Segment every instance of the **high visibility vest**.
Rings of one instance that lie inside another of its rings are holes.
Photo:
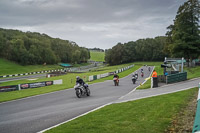
[[[152,77],[157,77],[157,72],[154,71],[152,75]]]

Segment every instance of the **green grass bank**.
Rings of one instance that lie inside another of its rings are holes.
[[[14,62],[9,61],[5,59],[1,59],[0,57],[0,76],[12,74],[19,74],[23,73],[34,72],[46,70],[52,70],[59,69],[64,68],[58,65],[33,65],[23,66],[18,64]]]

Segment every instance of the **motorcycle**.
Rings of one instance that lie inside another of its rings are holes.
[[[119,79],[118,78],[114,78],[113,81],[114,81],[114,85],[117,86],[119,85]]]
[[[138,74],[135,74],[136,81],[138,78]]]
[[[143,71],[141,74],[141,77],[145,76],[144,75]]]
[[[133,84],[135,84],[136,80],[136,76],[133,76],[132,79]]]
[[[148,70],[150,71],[151,68],[149,66]]]
[[[79,83],[74,86],[74,88],[76,92],[76,95],[78,98],[81,98],[81,97],[86,95],[86,96],[90,96],[90,90],[88,84],[85,84],[84,86],[80,84]],[[84,87],[85,86],[85,87]]]

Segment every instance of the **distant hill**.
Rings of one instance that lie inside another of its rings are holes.
[[[89,48],[88,47],[89,51],[98,52],[104,52],[104,50],[99,48]]]
[[[45,34],[41,34],[36,32],[24,32],[17,30],[8,29],[4,29],[0,28],[0,58],[2,58],[16,62],[23,65],[27,65],[44,64],[44,63],[49,64],[57,64],[58,62],[71,63],[75,63],[86,62],[89,58],[89,50],[83,47],[79,47],[75,42],[73,42],[66,40],[62,40],[58,38],[53,38]]]
[[[100,52],[90,51],[90,60],[93,61],[97,61],[104,62],[105,61],[104,56],[105,58],[105,52]]]

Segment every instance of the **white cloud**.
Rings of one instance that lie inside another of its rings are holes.
[[[134,41],[143,38],[159,36],[160,35],[165,35],[166,27],[170,25],[175,17],[178,7],[186,0],[147,0],[149,1],[141,0],[108,0],[103,0],[32,0],[0,0],[0,27],[5,28],[10,28],[17,29],[25,31],[30,31],[44,33],[50,35],[51,37],[64,39],[73,41],[77,43],[81,46],[89,47],[110,48],[120,42],[125,43],[123,42]]]

